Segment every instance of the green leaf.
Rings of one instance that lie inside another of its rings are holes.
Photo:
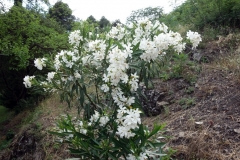
[[[140,42],[139,42],[133,47],[132,51],[133,49],[133,53],[134,52],[139,48]]]
[[[67,136],[69,134],[56,132],[51,131],[47,131],[51,134],[52,134],[62,137]]]
[[[78,138],[89,139],[91,138],[81,133],[77,132],[74,133]]]
[[[115,156],[113,155],[109,152],[108,153],[108,157],[114,160],[117,160],[116,155]]]
[[[148,139],[152,136],[159,132],[162,128],[163,130],[164,125],[158,125],[154,124],[154,127],[151,132],[148,136]]]
[[[137,50],[133,52],[132,55],[134,57],[138,57],[144,52],[141,50]]]
[[[81,106],[84,106],[84,99],[85,101],[84,94],[84,90],[81,86],[80,91],[80,99],[79,99]]]

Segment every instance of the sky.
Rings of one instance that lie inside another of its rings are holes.
[[[102,16],[105,16],[109,21],[113,22],[113,21],[118,19],[123,23],[125,23],[128,16],[130,16],[131,12],[136,10],[145,8],[150,7],[162,7],[164,12],[164,13],[168,13],[173,10],[173,8],[179,5],[186,0],[61,0],[65,3],[67,3],[72,10],[74,16],[82,20],[86,20],[91,14],[96,20],[100,20]],[[51,5],[54,5],[58,0],[49,0]],[[8,5],[9,7],[9,0],[4,0]]]
[[[149,7],[163,7],[164,11],[164,13],[169,13],[174,7],[175,6],[180,4],[185,0],[62,0],[63,2],[68,4],[69,6],[73,11],[73,15],[83,20],[86,20],[91,14],[95,19],[99,20],[103,16],[109,20],[113,21],[119,18],[122,23],[125,23],[128,16],[130,16],[130,15],[133,10],[136,10]],[[50,3],[53,4],[57,2],[59,0],[50,0]]]

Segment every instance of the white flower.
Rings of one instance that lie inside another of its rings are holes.
[[[101,117],[99,121],[100,125],[101,126],[105,126],[108,121],[109,121],[109,117],[108,116],[105,116]]]
[[[178,44],[174,46],[175,51],[178,53],[182,52],[185,48],[186,43],[178,43]]]
[[[24,80],[23,84],[24,84],[26,88],[30,88],[32,84],[31,82],[32,78],[33,80],[35,76],[25,76],[23,80]]]
[[[80,129],[80,133],[81,133],[85,135],[86,135],[87,131],[86,129]]]
[[[42,70],[43,67],[46,67],[45,61],[47,60],[44,58],[38,58],[34,60],[34,66],[38,68],[40,70]]]
[[[127,83],[128,81],[128,75],[127,74],[123,74],[120,78],[121,79],[123,83]]]
[[[133,156],[135,155],[129,154],[128,155],[127,160],[144,160],[148,159],[147,154],[142,152],[143,153],[139,153],[141,154],[137,157]]]
[[[109,82],[109,79],[105,73],[103,76],[103,81],[105,82]]]
[[[83,126],[83,122],[81,121],[79,121],[79,126]]]
[[[134,129],[138,127],[138,124],[141,124],[140,114],[141,112],[137,109],[128,109],[125,107],[121,107],[116,111],[118,112],[117,116],[117,120],[116,121],[118,124],[118,129],[116,133],[118,135],[121,137],[129,138],[135,136],[135,134],[130,130],[133,129]]]
[[[94,112],[96,113],[92,115],[90,119],[91,124],[93,122],[97,122],[100,116],[99,112],[97,111]]]
[[[48,82],[52,82],[53,77],[54,79],[55,72],[50,72],[49,71],[48,76],[47,78]]]
[[[82,36],[80,36],[80,30],[76,30],[76,31],[71,32],[69,36],[69,43],[73,45],[78,46],[80,42],[80,40],[83,40]]]
[[[129,128],[130,127],[124,126],[118,126],[118,128],[116,134],[120,136],[122,139],[123,137],[128,138],[133,137],[135,134],[130,131]]]
[[[108,92],[109,90],[109,88],[107,84],[103,84],[101,87],[101,90],[105,91],[103,92]]]
[[[193,46],[192,48],[195,49],[198,45],[200,42],[201,41],[202,41],[201,35],[200,34],[196,32],[192,32],[190,29],[187,33],[187,39],[189,39]]]
[[[68,78],[69,81],[73,81],[73,76],[70,75]]]
[[[128,98],[128,99],[126,103],[128,106],[129,106],[134,103],[135,103],[135,97],[132,97]]]
[[[64,62],[66,63],[66,67],[71,68],[73,68],[71,67],[75,64],[71,61],[70,62],[68,61]]]
[[[128,154],[127,160],[136,160],[136,157],[134,155],[130,154]]]
[[[75,72],[74,75],[75,78],[79,78],[80,80],[81,76],[78,72]]]

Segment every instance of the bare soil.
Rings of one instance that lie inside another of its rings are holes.
[[[201,63],[201,72],[198,76],[197,82],[193,85],[188,83],[185,79],[172,79],[168,81],[162,81],[158,79],[154,80],[155,86],[154,90],[161,94],[161,95],[157,103],[162,105],[162,113],[156,117],[152,118],[152,122],[162,123],[166,123],[166,129],[165,134],[171,137],[167,142],[166,148],[170,147],[177,151],[172,158],[179,160],[191,160],[195,159],[216,160],[240,160],[240,58],[240,47],[238,44],[230,56],[230,48],[227,48],[226,45],[220,45],[216,42],[212,42],[208,44],[206,49],[201,51],[208,59],[208,63]],[[190,100],[194,100],[194,102],[190,104]]]

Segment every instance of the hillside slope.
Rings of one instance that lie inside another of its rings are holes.
[[[200,50],[202,57],[205,57],[207,63],[199,62],[200,71],[193,74],[197,74],[197,79],[191,84],[186,77],[178,78],[173,78],[168,80],[154,79],[155,86],[154,91],[157,96],[157,108],[152,108],[161,112],[159,115],[151,117],[144,117],[144,122],[150,126],[154,123],[166,123],[165,134],[171,138],[165,140],[167,144],[165,149],[170,147],[177,151],[172,157],[175,159],[193,160],[191,159],[232,160],[236,160],[240,159],[240,44],[235,44],[233,48],[229,46],[229,38],[225,38],[220,41],[214,41],[207,44],[205,49]],[[59,103],[59,99],[54,96],[42,102],[37,108],[32,110],[23,112],[8,121],[4,123],[4,127],[0,129],[1,141],[7,138],[8,131],[11,130],[14,134],[11,144],[4,150],[0,152],[0,160],[22,159],[27,160],[63,159],[73,157],[67,151],[67,146],[55,143],[56,138],[49,134],[48,130],[54,127],[59,115],[68,113],[76,116],[76,109],[68,109],[66,104]]]

